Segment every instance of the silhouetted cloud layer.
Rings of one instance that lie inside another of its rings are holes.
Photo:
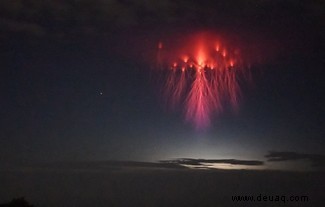
[[[291,161],[307,160],[311,162],[313,167],[325,167],[325,155],[317,154],[307,154],[294,152],[284,151],[270,151],[269,154],[265,155],[265,156],[268,160],[266,161],[272,162]]]
[[[29,167],[36,169],[36,168],[43,169],[67,170],[112,170],[133,169],[158,169],[156,168],[165,169],[187,169],[187,168],[176,163],[160,163],[148,162],[128,161],[82,161],[78,162],[63,162],[41,163],[32,165]]]
[[[34,163],[26,164],[17,168],[26,171],[68,171],[95,172],[100,171],[116,171],[149,170],[162,169],[160,170],[169,169],[181,170],[200,169],[244,169],[246,167],[263,166],[264,164],[262,161],[252,160],[220,159],[201,159],[183,158],[178,159],[168,160],[162,160],[158,162],[149,162],[127,161],[85,161],[63,162],[56,162]],[[228,167],[224,167],[226,164]]]
[[[183,158],[178,158],[180,159],[167,160],[163,160],[159,162],[166,163],[173,163],[183,165],[188,165],[203,166],[206,164],[226,164],[237,165],[256,166],[261,166],[264,164],[263,161],[253,160],[246,160],[228,159],[201,159]]]

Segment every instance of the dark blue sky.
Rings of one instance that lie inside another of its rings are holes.
[[[222,159],[226,158],[263,160],[269,150],[313,154],[324,154],[325,142],[324,47],[324,33],[321,28],[324,24],[324,5],[315,1],[300,3],[292,1],[248,1],[244,3],[239,1],[214,3],[210,1],[187,3],[183,1],[167,1],[163,3],[151,3],[144,1],[72,1],[44,4],[37,1],[1,1],[0,30],[1,46],[0,51],[1,70],[0,83],[1,91],[0,162],[11,163],[29,161],[78,160],[137,160],[152,161],[181,157]],[[232,35],[249,34],[249,41],[257,40],[256,47],[268,54],[263,45],[274,44],[277,53],[263,62],[253,66],[253,85],[242,84],[243,95],[238,113],[226,112],[215,118],[210,129],[205,132],[198,132],[185,122],[181,111],[168,111],[162,100],[160,91],[155,81],[159,74],[151,69],[152,65],[138,58],[156,46],[158,38],[184,31],[197,31],[203,28],[226,31]]]

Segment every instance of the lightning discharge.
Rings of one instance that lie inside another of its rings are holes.
[[[238,109],[238,103],[241,91],[239,85],[239,77],[248,72],[244,66],[239,50],[229,48],[219,40],[213,36],[203,33],[189,38],[187,42],[180,47],[170,49],[166,48],[162,41],[158,43],[158,63],[159,67],[166,71],[167,75],[164,87],[165,94],[169,102],[172,106],[181,105],[184,110],[186,120],[195,126],[196,129],[204,129],[210,126],[213,114],[217,114],[223,111],[225,107],[229,105],[234,109]]]

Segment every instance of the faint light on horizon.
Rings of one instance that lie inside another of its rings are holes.
[[[241,164],[236,165],[227,163],[216,163],[208,164],[202,163],[199,165],[181,164],[179,164],[183,166],[192,169],[208,169],[206,170],[212,169],[229,170],[264,170],[265,168],[265,166],[261,165],[239,165]]]

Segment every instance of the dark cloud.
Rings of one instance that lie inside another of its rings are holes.
[[[84,171],[108,170],[143,169],[187,169],[187,167],[182,166],[176,163],[159,163],[147,162],[125,161],[82,161],[78,162],[76,161],[74,162],[53,162],[33,164],[28,164],[24,166],[24,169],[36,169],[45,170],[43,169],[52,170],[79,170]]]
[[[9,32],[19,32],[26,33],[38,36],[41,36],[45,34],[45,32],[43,28],[39,25],[35,23],[31,23],[27,22],[13,20],[7,19],[0,19],[0,28],[2,28],[2,30],[5,30]]]
[[[274,151],[270,151],[269,154],[265,155],[265,156],[268,160],[266,161],[273,162],[292,161],[294,161],[307,160],[311,162],[313,167],[319,167],[324,168],[325,166],[325,155],[317,154],[308,154],[293,152],[284,152]]]
[[[202,166],[206,164],[226,164],[237,165],[256,166],[260,166],[264,164],[263,161],[253,160],[245,160],[227,159],[201,159],[183,158],[178,158],[180,159],[167,160],[163,160],[159,162],[166,163],[174,163],[176,164],[187,165]]]
[[[188,169],[216,169],[216,167],[210,164],[229,164],[235,166],[261,166],[264,164],[262,161],[250,160],[223,159],[202,159],[180,158],[181,159],[168,160],[164,160],[157,162],[149,162],[127,161],[91,161],[55,162],[33,163],[27,163],[14,166],[14,165],[7,167],[1,170],[15,169],[19,169],[25,171],[66,171],[96,171],[94,172],[101,171],[141,170],[166,169],[173,169],[177,170]]]
[[[17,22],[10,27],[2,27],[1,29],[5,31],[16,32],[22,32],[34,34],[36,29],[19,29],[33,25],[37,25],[50,35],[63,36],[61,35],[105,34],[118,30],[137,27],[153,27],[160,28],[164,26],[184,27],[195,26],[215,26],[232,25],[236,28],[240,27],[244,22],[266,28],[283,24],[288,27],[293,22],[305,23],[297,21],[297,18],[306,19],[310,21],[318,20],[318,24],[323,24],[325,4],[320,1],[315,0],[311,1],[274,1],[266,0],[262,1],[252,0],[246,1],[238,0],[226,1],[228,0],[218,1],[208,0],[194,1],[178,0],[174,1],[170,0],[161,1],[139,0],[69,0],[65,1],[51,0],[2,0],[0,3],[0,18],[7,22]]]
[[[38,25],[46,29],[47,33],[53,35],[79,35],[93,33],[98,34],[130,27],[149,24],[153,24],[172,21],[175,17],[174,4],[170,1],[155,1],[155,2],[144,0],[136,1],[132,0],[128,1],[110,0],[81,0],[77,1],[71,0],[66,1],[48,0],[44,1],[30,0],[5,0],[0,2],[0,16],[3,21],[10,22],[14,22],[21,27],[27,27],[30,25]],[[31,33],[27,30],[18,29],[14,30],[7,27],[1,27],[2,31]]]

